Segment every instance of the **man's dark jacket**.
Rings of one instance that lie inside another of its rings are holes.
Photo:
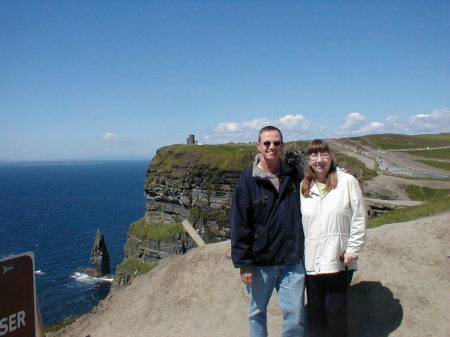
[[[247,169],[237,181],[233,195],[232,206],[232,219],[231,238],[232,250],[231,255],[233,263],[236,268],[255,265],[259,266],[278,265],[285,265],[298,263],[303,259],[304,243],[304,238],[301,218],[299,185],[303,175],[297,169],[281,161],[279,173],[280,182],[279,193],[268,178],[252,176],[253,168]]]

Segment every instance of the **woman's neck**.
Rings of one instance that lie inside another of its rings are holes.
[[[319,174],[321,175],[316,174],[315,181],[321,183],[326,183],[327,181],[327,179],[328,175],[326,174]]]

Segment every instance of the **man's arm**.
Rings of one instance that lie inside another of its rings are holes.
[[[231,255],[233,263],[236,268],[244,268],[249,267],[254,263],[252,247],[254,236],[251,226],[250,227],[252,214],[251,207],[251,203],[248,190],[245,181],[244,177],[241,177],[237,183],[233,194],[231,216]],[[243,274],[248,274],[249,269],[245,269],[246,273]]]

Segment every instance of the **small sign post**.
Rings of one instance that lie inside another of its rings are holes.
[[[0,260],[0,337],[37,337],[36,303],[36,297],[34,263],[34,256],[33,252],[28,252],[17,255],[10,256]]]

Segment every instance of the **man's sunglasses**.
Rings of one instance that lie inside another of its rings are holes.
[[[282,145],[282,142],[280,141],[276,141],[272,142],[268,141],[264,141],[266,142],[263,142],[263,145],[267,147],[268,147],[272,144],[276,147],[278,147]]]

